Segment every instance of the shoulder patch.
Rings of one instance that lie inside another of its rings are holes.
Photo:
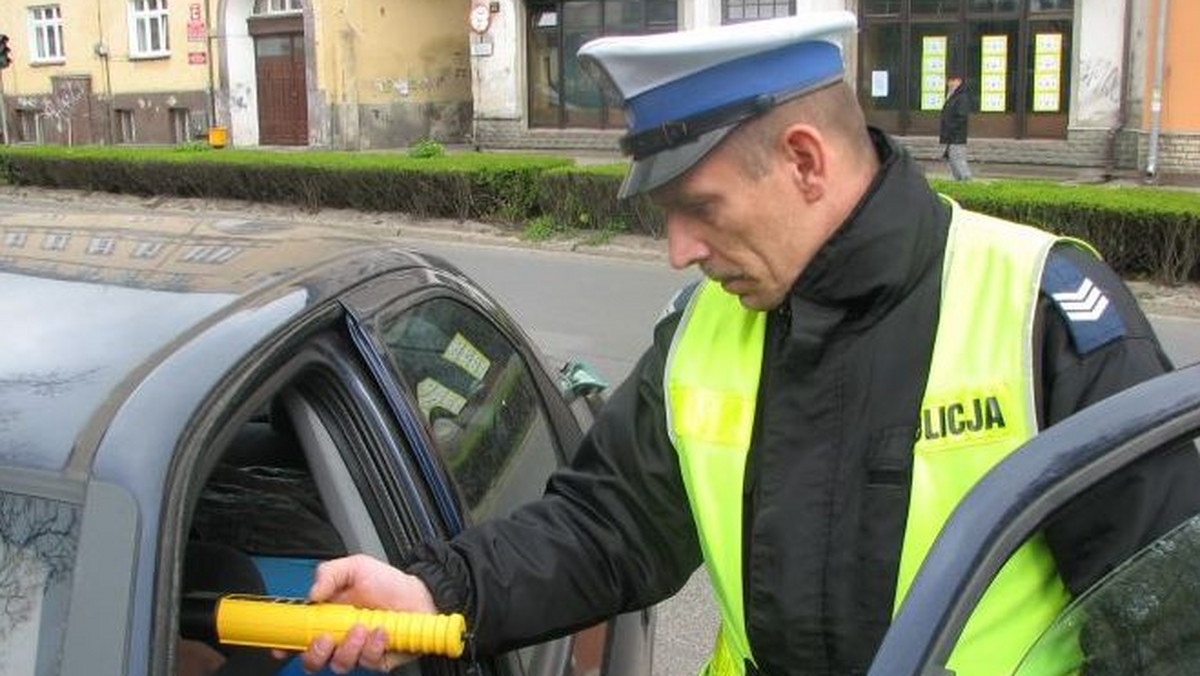
[[[1126,335],[1126,328],[1119,312],[1101,287],[1081,271],[1077,265],[1066,257],[1052,252],[1048,258],[1042,280],[1042,292],[1052,299],[1064,321],[1072,338],[1077,353],[1081,356]]]
[[[698,288],[700,281],[694,281],[679,289],[671,300],[664,308],[656,320],[655,324],[658,324],[668,317],[685,309],[692,296]]]

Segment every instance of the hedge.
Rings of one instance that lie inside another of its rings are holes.
[[[167,148],[136,148],[39,146],[6,148],[0,151],[0,175],[14,183],[142,195],[165,194],[184,197],[223,198],[293,204],[309,209],[346,208],[368,211],[400,211],[419,216],[518,221],[536,209],[536,176],[547,170],[571,164],[571,160],[557,157],[467,154],[415,158],[393,153],[283,152],[245,150],[189,151]]]
[[[1200,280],[1200,193],[1139,186],[1099,186],[1073,185],[1027,180],[979,180],[965,183],[932,179],[934,189],[954,199],[963,207],[1091,242],[1120,274],[1174,284]],[[542,175],[537,199],[542,210],[559,221],[577,227],[602,227],[611,222],[622,222],[638,232],[660,237],[664,228],[661,216],[644,197],[619,204],[615,197],[626,167],[625,163],[554,169]]]
[[[167,148],[19,146],[0,148],[0,177],[14,183],[145,195],[166,194],[188,197],[215,197],[294,204],[313,210],[326,207],[405,212],[418,216],[481,219],[511,224],[541,217],[569,229],[625,230],[657,237],[664,236],[663,217],[644,196],[623,202],[615,198],[627,164],[574,166],[571,159],[545,156],[465,153],[418,159],[397,153],[318,151],[288,152],[228,149],[190,152]],[[934,179],[932,185],[967,208],[1087,240],[1097,247],[1119,274],[1169,283],[1200,280],[1200,194],[1146,187],[1078,186],[1035,181],[987,180],[959,183]]]

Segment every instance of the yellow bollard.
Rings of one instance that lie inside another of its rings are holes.
[[[209,128],[208,139],[210,146],[218,149],[223,148],[227,145],[228,135],[227,128],[223,126],[213,126]]]

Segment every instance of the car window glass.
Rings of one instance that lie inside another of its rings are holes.
[[[0,673],[50,675],[59,673],[62,633],[66,626],[68,603],[78,542],[80,515],[79,507],[69,503],[0,490],[0,609]]]
[[[1070,605],[1027,653],[1016,673],[1020,676],[1040,676],[1051,673],[1081,673],[1090,676],[1128,675],[1151,676],[1181,676],[1200,673],[1200,590],[1200,515],[1197,515],[1158,540],[1116,569]]]
[[[516,347],[489,320],[468,306],[447,298],[434,298],[386,318],[379,324],[382,340],[396,369],[408,384],[441,457],[449,469],[471,514],[477,520],[506,513],[519,505],[539,496],[558,459],[553,434],[530,372]]]

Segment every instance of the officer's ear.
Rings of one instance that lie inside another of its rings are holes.
[[[831,157],[828,139],[814,126],[802,123],[797,123],[784,128],[782,140],[783,150],[789,179],[806,201],[810,203],[818,201],[824,196],[827,188]]]

